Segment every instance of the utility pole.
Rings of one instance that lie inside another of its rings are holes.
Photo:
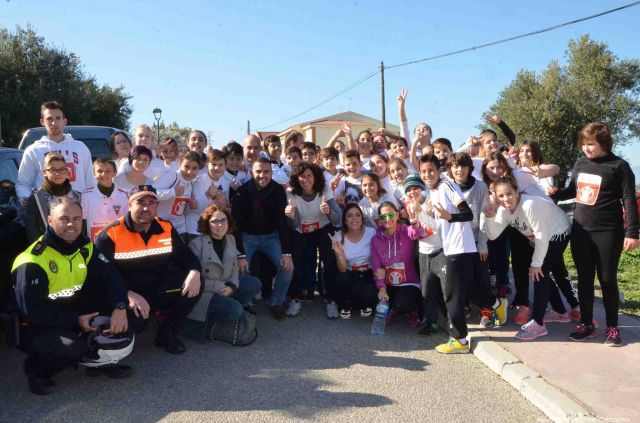
[[[386,120],[385,99],[385,92],[384,83],[385,85],[384,76],[384,64],[382,60],[380,65],[381,75],[381,96],[382,118],[382,127],[386,129]]]
[[[250,133],[250,120],[247,120],[247,135],[250,135],[251,131]]]

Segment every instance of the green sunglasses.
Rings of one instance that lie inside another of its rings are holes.
[[[382,220],[386,220],[387,218],[394,219],[397,215],[397,213],[395,212],[390,212],[386,214],[380,214],[379,217]]]

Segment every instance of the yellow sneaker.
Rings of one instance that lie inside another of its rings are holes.
[[[469,343],[463,344],[457,340],[453,338],[449,338],[449,340],[445,343],[439,345],[435,348],[439,353],[448,354],[462,354],[470,352]]]
[[[500,303],[496,309],[495,310],[497,315],[498,325],[501,326],[507,323],[507,313],[508,299],[499,297],[498,299]]]

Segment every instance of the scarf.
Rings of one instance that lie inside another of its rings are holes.
[[[66,196],[72,189],[69,179],[66,179],[64,183],[60,184],[54,184],[50,182],[47,178],[44,178],[42,189],[43,190],[52,195],[58,197]]]

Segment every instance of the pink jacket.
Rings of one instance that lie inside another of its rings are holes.
[[[386,279],[375,279],[376,286],[380,288],[386,285],[397,286],[408,284],[420,284],[420,280],[414,265],[414,249],[415,243],[423,234],[424,230],[421,225],[416,229],[411,226],[399,223],[396,232],[390,237],[385,236],[383,227],[377,227],[376,234],[371,241],[371,260],[374,276],[377,269],[386,269]]]

